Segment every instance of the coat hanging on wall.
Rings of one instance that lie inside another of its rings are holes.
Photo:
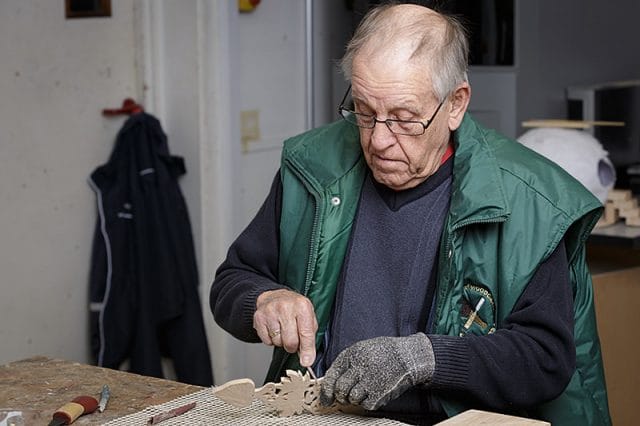
[[[186,171],[182,157],[170,155],[166,137],[158,120],[140,109],[131,115],[118,133],[113,151],[107,163],[94,170],[90,177],[89,182],[97,197],[98,215],[94,236],[90,275],[90,319],[92,351],[99,366],[119,369],[127,359],[130,372],[163,378],[161,357],[172,358],[177,380],[195,385],[208,386],[214,384],[198,289],[198,276],[191,229],[187,208],[177,180]]]

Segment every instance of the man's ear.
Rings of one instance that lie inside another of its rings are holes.
[[[468,82],[462,82],[453,92],[450,96],[450,100],[448,124],[450,131],[455,131],[460,125],[468,106],[471,95],[471,89]]]

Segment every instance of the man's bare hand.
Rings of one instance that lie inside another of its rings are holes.
[[[262,293],[257,299],[253,323],[258,335],[265,344],[283,347],[289,353],[299,352],[300,362],[303,367],[311,366],[315,360],[316,355],[315,348],[315,337],[318,327],[312,303],[309,299],[293,291],[281,289]]]

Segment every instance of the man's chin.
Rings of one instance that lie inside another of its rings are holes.
[[[375,180],[379,183],[391,189],[396,191],[408,188],[411,185],[407,185],[411,182],[405,179],[401,179],[396,175],[391,175],[387,173],[381,173],[378,171],[373,174]]]

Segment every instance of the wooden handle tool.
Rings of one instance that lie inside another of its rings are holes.
[[[67,425],[73,423],[76,419],[82,415],[94,412],[98,407],[98,401],[94,398],[90,396],[80,396],[73,399],[73,401],[66,404],[61,407],[53,413],[53,418],[49,424],[49,426],[54,426]]]

